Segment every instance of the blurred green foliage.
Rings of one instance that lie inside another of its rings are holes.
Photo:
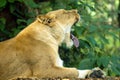
[[[7,8],[8,13],[14,17],[11,21],[4,16],[0,16],[0,39],[1,41],[8,38],[14,37],[19,32],[33,21],[38,14],[43,14],[53,10],[64,8],[62,9],[77,9],[80,14],[82,20],[75,25],[74,26],[72,30],[72,33],[77,36],[80,42],[80,44],[79,48],[72,47],[71,49],[67,49],[64,44],[60,48],[59,52],[61,57],[64,61],[65,62],[64,66],[71,66],[76,67],[80,69],[91,69],[95,67],[99,67],[104,70],[107,74],[107,75],[114,76],[120,76],[120,37],[119,39],[120,33],[120,28],[118,28],[117,23],[117,13],[120,11],[117,9],[119,2],[119,0],[48,0],[42,1],[38,0],[32,1],[34,0],[0,0],[0,13],[4,12],[4,15],[8,14],[3,11]],[[12,27],[8,27],[11,26],[12,24]],[[14,21],[13,23],[11,22]]]

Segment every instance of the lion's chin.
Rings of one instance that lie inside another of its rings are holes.
[[[73,46],[73,42],[74,41],[70,40],[71,41],[66,43],[67,48],[71,48]]]

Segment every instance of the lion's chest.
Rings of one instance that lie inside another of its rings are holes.
[[[58,56],[56,61],[56,65],[60,67],[63,67],[63,60],[60,60],[62,59]]]

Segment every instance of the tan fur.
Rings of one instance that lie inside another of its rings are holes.
[[[61,10],[52,11],[44,15],[42,15],[38,16],[36,20],[24,29],[15,37],[11,39],[1,42],[0,43],[0,80],[7,80],[13,78],[22,76],[23,77],[36,77],[40,78],[47,77],[78,77],[79,74],[78,73],[77,69],[73,68],[66,68],[58,65],[57,63],[57,59],[61,59],[59,57],[58,51],[58,47],[61,43],[65,41],[65,42],[69,47],[70,40],[70,31],[66,29],[68,27],[72,28],[71,27],[79,18],[79,16],[76,10],[67,10],[59,9]]]

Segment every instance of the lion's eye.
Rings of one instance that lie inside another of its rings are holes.
[[[51,19],[50,20],[49,18],[48,23],[51,23]]]

